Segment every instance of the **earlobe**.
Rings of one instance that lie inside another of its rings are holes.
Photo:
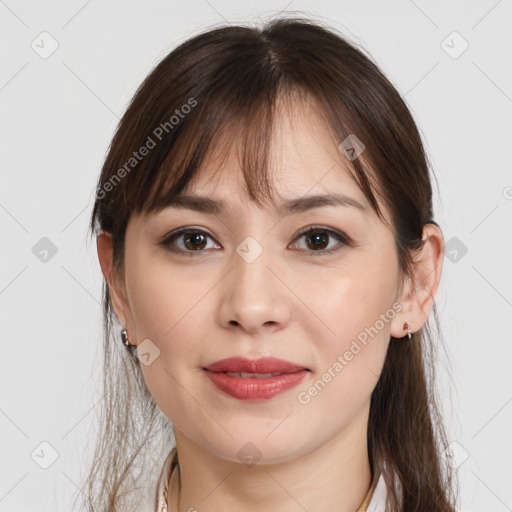
[[[392,324],[391,335],[399,339],[408,333],[404,328],[404,323],[407,322],[412,333],[421,329],[425,323],[433,307],[441,276],[444,253],[444,239],[441,228],[435,224],[428,223],[424,226],[423,235],[423,245],[414,259],[413,270],[413,276],[407,279],[399,299],[402,309]]]
[[[103,231],[98,234],[97,241],[97,247],[98,257],[103,275],[107,282],[113,307],[117,317],[121,325],[126,325],[126,316],[124,312],[124,306],[125,302],[124,297],[124,293],[118,278],[114,273],[113,260],[113,252],[112,237],[110,233],[109,233]]]
[[[411,282],[411,278],[409,276],[405,276],[397,301],[400,307],[399,311],[392,321],[391,324],[391,336],[395,338],[402,338],[410,332],[412,333],[417,331],[416,324],[413,320],[413,286]]]

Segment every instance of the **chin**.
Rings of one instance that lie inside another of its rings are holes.
[[[268,465],[284,463],[296,459],[314,448],[307,445],[305,440],[293,438],[289,433],[281,431],[275,431],[268,435],[271,430],[255,429],[236,430],[244,435],[236,435],[234,430],[229,430],[233,435],[233,439],[224,437],[222,444],[211,445],[211,439],[208,439],[209,443],[205,447],[218,457],[227,461],[244,464],[247,468],[255,465],[270,464]]]

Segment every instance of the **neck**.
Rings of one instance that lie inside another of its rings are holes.
[[[367,449],[367,429],[368,409],[366,409],[346,428],[317,449],[284,463],[272,464],[257,463],[249,468],[243,464],[219,458],[184,436],[182,432],[175,428],[176,440],[180,464],[181,486],[179,491],[177,471],[173,473],[169,486],[168,505],[169,512],[180,512],[206,509],[210,512],[241,510],[245,512],[259,512],[263,509],[284,512],[295,512],[301,509],[310,511],[329,510],[333,512],[353,512],[361,506],[369,490],[372,478]]]

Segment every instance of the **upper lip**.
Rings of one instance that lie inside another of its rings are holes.
[[[277,372],[286,373],[293,373],[302,370],[309,370],[302,365],[273,357],[264,357],[253,360],[241,357],[232,357],[219,360],[204,367],[204,369],[214,372],[235,372],[258,373],[273,373]]]

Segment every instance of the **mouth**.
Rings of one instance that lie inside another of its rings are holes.
[[[222,393],[238,400],[251,401],[256,401],[267,400],[296,386],[304,379],[310,370],[303,369],[290,373],[280,373],[273,376],[272,373],[259,374],[240,372],[213,372],[205,369],[206,375],[215,388]]]

